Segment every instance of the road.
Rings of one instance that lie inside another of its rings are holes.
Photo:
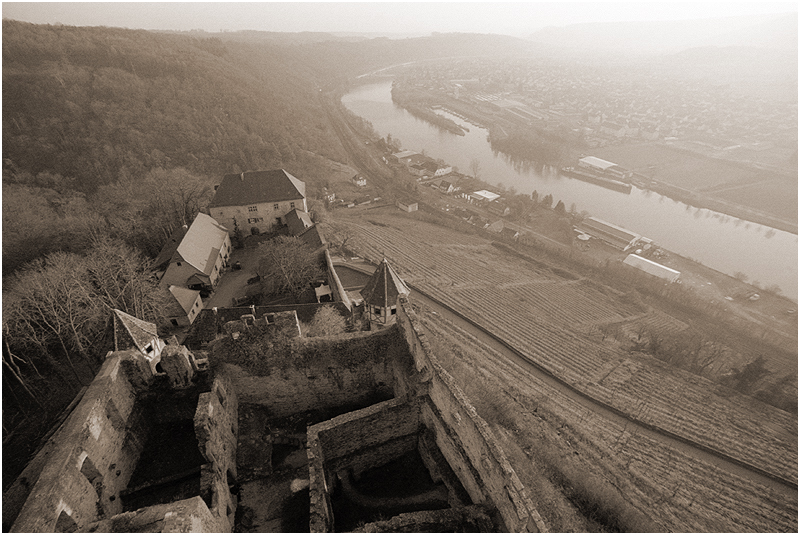
[[[549,386],[576,402],[586,409],[594,412],[597,416],[627,427],[630,432],[643,435],[728,472],[762,485],[796,502],[797,498],[797,486],[730,457],[636,420],[621,412],[593,399],[553,376],[525,357],[506,343],[459,313],[409,284],[412,291],[409,299],[413,302],[424,306],[435,314],[468,332],[480,341],[510,360],[516,362]],[[344,262],[335,259],[334,264],[337,270],[349,269],[362,274],[371,275],[375,267],[361,260]]]

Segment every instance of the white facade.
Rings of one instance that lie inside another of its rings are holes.
[[[210,215],[217,221],[228,229],[229,235],[233,235],[236,225],[244,237],[251,234],[253,228],[257,228],[259,232],[267,232],[278,226],[285,224],[284,216],[292,210],[296,209],[307,212],[306,198],[299,198],[287,201],[257,203],[241,206],[223,206],[209,208]]]

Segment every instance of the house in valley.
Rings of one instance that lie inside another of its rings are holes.
[[[351,179],[352,182],[355,186],[360,187],[364,187],[367,185],[367,181],[365,177],[363,175],[355,174]]]
[[[242,173],[225,175],[209,205],[209,213],[218,223],[226,228],[232,237],[237,227],[243,234],[267,232],[286,223],[286,215],[294,209],[307,213],[306,184],[283,169],[276,169],[267,171],[250,171]]]
[[[418,202],[408,199],[398,200],[396,204],[402,210],[407,212],[411,212],[418,211]]]
[[[216,287],[222,272],[227,265],[232,248],[228,229],[219,224],[215,219],[203,213],[199,213],[172,254],[167,267],[160,281],[162,286],[166,288],[172,285],[197,290],[211,290]],[[172,243],[167,244],[171,249]]]

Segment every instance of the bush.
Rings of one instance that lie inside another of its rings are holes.
[[[319,309],[304,330],[304,335],[308,337],[329,336],[334,336],[346,332],[347,328],[346,318],[340,315],[338,311],[332,306],[328,305]]]

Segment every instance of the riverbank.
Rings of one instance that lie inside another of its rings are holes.
[[[637,184],[634,180],[634,185],[643,189],[649,190],[694,207],[707,209],[754,223],[798,235],[798,223],[790,222],[755,210],[747,207],[698,194],[684,188],[657,181],[650,181],[646,186],[642,183]]]
[[[684,202],[673,200],[650,189],[633,188],[629,195],[579,180],[562,177],[552,168],[529,165],[493,151],[486,138],[486,131],[473,128],[464,136],[447,135],[437,128],[408,114],[392,103],[390,82],[361,87],[345,95],[342,101],[351,111],[369,121],[380,137],[391,133],[393,139],[402,140],[404,149],[420,152],[424,150],[430,156],[447,162],[455,168],[468,170],[473,160],[480,163],[480,177],[494,188],[529,195],[532,191],[551,196],[554,202],[561,200],[566,207],[594,216],[652,239],[661,246],[730,275],[742,274],[762,287],[779,287],[784,294],[795,297],[797,293],[797,235],[705,209],[694,209]],[[466,117],[466,104],[461,103],[456,111]],[[489,119],[488,102],[480,108]],[[716,174],[716,183],[722,183],[726,177]],[[626,166],[636,170],[642,164]],[[663,170],[659,169],[659,178],[664,179]],[[686,184],[678,184],[688,188],[693,186]],[[458,118],[447,115],[459,123]],[[489,122],[478,120],[485,125]]]

